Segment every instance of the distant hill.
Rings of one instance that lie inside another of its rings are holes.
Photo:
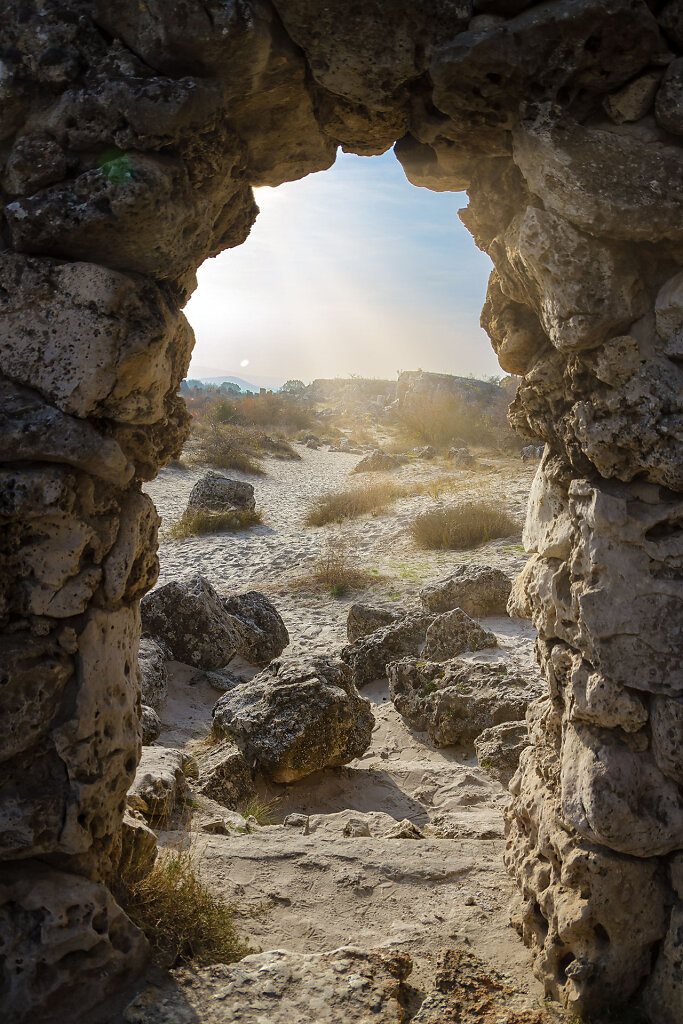
[[[200,366],[191,367],[188,375],[188,379],[200,380],[204,383],[219,384],[225,382],[235,383],[243,390],[258,392],[261,386],[270,389],[276,389],[282,386],[287,378],[255,375],[253,379],[249,380],[235,375],[222,375],[213,368]]]

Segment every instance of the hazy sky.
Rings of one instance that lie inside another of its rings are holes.
[[[391,151],[382,157],[364,158],[340,153],[333,168],[298,181],[255,191],[260,214],[245,244],[206,261],[198,272],[199,286],[185,309],[198,338],[189,376],[235,374],[250,379],[261,377],[310,379],[353,374],[393,378],[399,369],[418,369],[480,376],[501,372],[479,319],[491,265],[487,256],[479,251],[456,215],[468,200],[464,193],[435,193],[410,185]]]

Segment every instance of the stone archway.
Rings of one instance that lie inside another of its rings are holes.
[[[139,486],[180,450],[188,420],[176,390],[187,368],[193,338],[181,310],[202,259],[243,241],[257,213],[250,186],[279,183],[330,166],[338,145],[358,154],[381,153],[393,144],[411,182],[435,189],[469,189],[465,224],[495,262],[482,319],[504,369],[525,375],[510,414],[520,430],[543,436],[547,450],[533,488],[526,531],[530,561],[513,594],[516,610],[533,617],[549,692],[530,718],[533,742],[512,785],[506,861],[520,888],[519,927],[550,993],[581,1011],[632,995],[644,984],[652,1019],[673,1024],[683,1014],[683,883],[682,466],[680,449],[683,340],[683,57],[683,16],[678,0],[445,0],[312,3],[308,0],[8,0],[0,17],[0,149],[3,213],[0,264],[1,505],[0,676],[5,735],[2,747],[0,933],[7,959],[1,996],[13,1020],[98,1019],[98,1008],[142,962],[143,944],[106,889],[116,865],[124,798],[139,755],[137,662],[138,599],[156,580],[156,513]]]

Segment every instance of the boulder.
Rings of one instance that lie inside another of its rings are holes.
[[[475,738],[474,744],[479,766],[506,788],[517,769],[521,752],[530,744],[526,721],[517,722],[505,722],[487,729]]]
[[[164,643],[174,659],[200,669],[215,670],[224,667],[235,655],[242,642],[242,632],[235,620],[225,611],[216,592],[209,582],[198,574],[183,581],[169,583],[146,595],[141,602],[142,627],[145,633]]]
[[[675,135],[683,135],[683,57],[679,57],[670,64],[667,69],[656,99],[655,114],[657,121],[662,128]]]
[[[482,627],[458,607],[436,617],[427,630],[424,657],[433,661],[444,661],[466,651],[475,651],[497,646],[497,639],[492,632]]]
[[[242,640],[237,650],[237,654],[249,663],[256,665],[265,665],[280,655],[290,641],[289,634],[281,617],[272,602],[262,592],[250,591],[242,594],[232,595],[221,600],[223,608],[235,621],[242,636]]]
[[[418,613],[406,616],[356,640],[342,649],[341,656],[351,669],[354,684],[359,688],[368,684],[374,679],[385,676],[387,663],[407,657],[417,657],[425,641],[428,627],[434,619],[433,615]]]
[[[150,746],[159,737],[161,730],[161,722],[155,710],[144,704],[141,707],[142,741],[142,746]]]
[[[194,788],[203,795],[234,811],[255,793],[251,771],[239,749],[230,741],[223,741],[204,750],[195,757],[198,770],[198,778]]]
[[[416,446],[409,453],[411,457],[426,460],[431,460],[435,458],[437,454],[436,450],[432,445]]]
[[[415,728],[427,732],[435,747],[470,743],[485,730],[504,722],[518,722],[524,717],[528,704],[541,694],[540,687],[502,665],[475,664],[456,658],[444,664],[405,659],[387,665],[390,695],[397,709]]]
[[[220,512],[236,509],[247,511],[254,511],[255,505],[254,488],[248,482],[233,480],[213,470],[209,470],[195,484],[190,493],[186,510],[198,510],[210,512]]]
[[[138,653],[138,664],[141,675],[142,700],[144,704],[156,711],[161,709],[166,700],[168,687],[168,675],[166,665],[166,656],[161,646],[149,637],[141,637]]]
[[[349,609],[347,620],[347,636],[350,643],[396,621],[405,615],[405,611],[366,604],[361,602],[355,602]]]
[[[461,469],[466,469],[471,467],[476,461],[475,457],[470,452],[468,448],[459,448],[451,447],[449,451],[449,458],[452,460],[454,468]]]
[[[471,616],[481,617],[506,614],[506,608],[511,589],[511,580],[503,571],[480,563],[469,563],[459,567],[447,577],[423,588],[420,593],[420,598],[423,608],[427,611],[435,614],[459,608]]]
[[[383,837],[385,839],[409,839],[414,840],[425,839],[422,831],[412,822],[408,819],[402,819],[386,832]]]
[[[164,824],[178,803],[186,797],[188,790],[188,785],[183,769],[185,763],[188,759],[180,750],[151,746],[143,748],[134,780],[126,798],[129,808],[140,813],[153,824]]]
[[[352,473],[374,472],[386,471],[396,469],[401,464],[397,458],[390,454],[383,452],[378,449],[370,453],[360,460],[353,470]]]
[[[214,728],[220,734],[231,738],[242,751],[247,762],[277,782],[292,782],[325,767],[338,767],[362,755],[369,746],[374,722],[369,702],[360,696],[351,680],[351,672],[343,662],[327,657],[312,657],[304,660],[284,659],[273,663],[251,681],[230,691],[220,698],[213,710]]]

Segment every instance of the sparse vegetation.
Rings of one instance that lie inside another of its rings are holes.
[[[235,532],[247,529],[262,522],[262,517],[258,511],[232,509],[224,512],[212,512],[196,509],[184,511],[181,519],[171,525],[168,533],[175,539],[183,539],[193,536],[199,536],[226,531]]]
[[[329,536],[310,572],[297,578],[292,585],[298,590],[327,590],[332,597],[342,597],[351,591],[363,588],[378,581],[379,576],[370,570],[355,568],[347,545],[343,539],[337,536]]]
[[[519,525],[507,512],[502,504],[494,502],[473,502],[439,509],[419,515],[412,523],[411,534],[420,547],[430,549],[460,550],[472,548],[496,538],[510,536],[519,532]]]
[[[239,808],[239,812],[246,819],[253,817],[259,825],[263,826],[275,824],[277,819],[274,812],[276,807],[280,803],[280,799],[276,797],[269,800],[263,800],[256,795],[248,800]]]
[[[185,834],[174,848],[160,851],[155,862],[148,853],[145,864],[133,855],[121,863],[116,895],[131,920],[142,930],[149,940],[154,962],[165,969],[189,962],[200,966],[216,963],[233,963],[253,951],[239,937],[234,924],[234,909],[217,899],[199,877],[196,869],[197,851]]]
[[[319,526],[354,518],[370,512],[379,512],[396,499],[409,493],[407,489],[390,481],[383,481],[337,492],[330,492],[319,497],[311,507],[304,521],[306,526]]]

